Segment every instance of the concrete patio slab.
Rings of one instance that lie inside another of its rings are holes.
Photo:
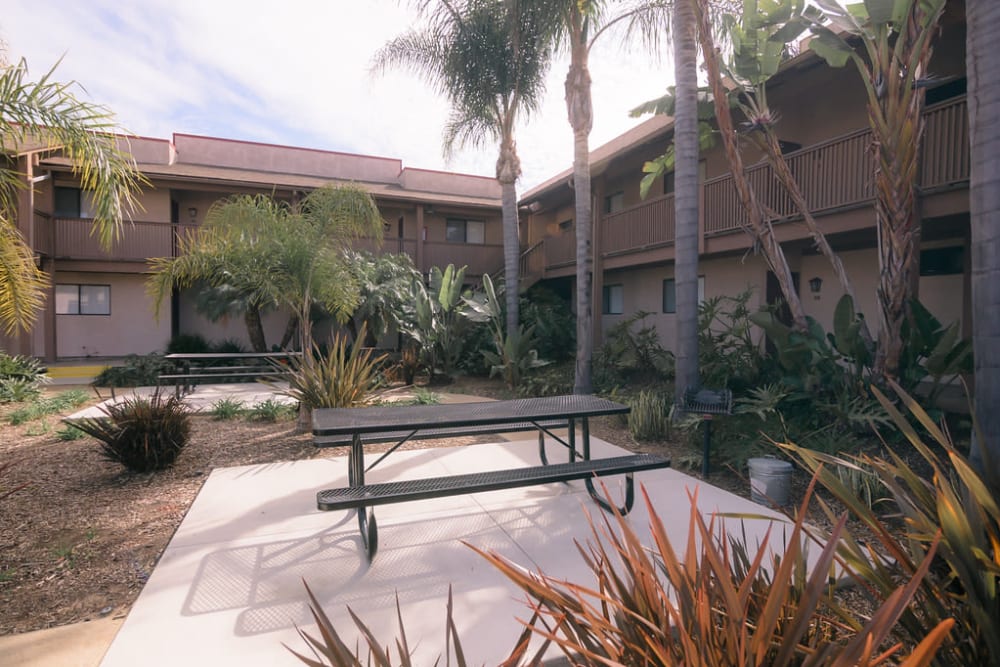
[[[244,408],[251,408],[261,403],[271,400],[287,405],[294,405],[297,401],[279,392],[288,388],[287,383],[276,382],[272,384],[254,383],[241,383],[197,385],[194,390],[183,396],[183,402],[194,412],[209,412],[215,404],[224,399],[234,400],[242,403]],[[67,420],[105,416],[102,407],[119,402],[130,396],[150,396],[159,388],[155,387],[138,387],[117,390],[116,396],[67,416]],[[159,387],[160,391],[165,395],[174,393],[172,387]]]
[[[306,580],[349,645],[359,636],[345,609],[349,605],[369,626],[382,644],[391,644],[398,633],[395,605],[397,597],[416,664],[429,664],[444,651],[445,608],[449,586],[453,589],[456,622],[471,664],[494,664],[508,654],[522,627],[516,619],[528,617],[522,594],[462,541],[558,577],[590,584],[591,578],[573,543],[591,538],[585,510],[600,518],[601,512],[588,498],[582,481],[377,507],[380,547],[373,564],[363,554],[354,512],[319,512],[315,507],[315,492],[325,487],[346,485],[346,459],[336,458],[216,470],[212,472],[104,658],[103,667],[225,663],[248,665],[296,664],[284,645],[307,651],[295,628],[315,632],[303,584]],[[536,465],[537,440],[396,452],[371,473],[372,481]],[[687,538],[689,507],[687,492],[698,487],[702,509],[765,514],[762,507],[670,469],[637,474],[680,550]],[[646,538],[649,517],[640,497],[628,521]],[[594,456],[618,454],[621,449],[594,439]],[[763,535],[769,521],[747,520],[749,535]]]

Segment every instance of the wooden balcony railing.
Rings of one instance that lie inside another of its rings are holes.
[[[503,246],[499,244],[472,244],[437,242],[426,242],[424,246],[423,271],[435,266],[442,268],[453,263],[456,267],[469,266],[468,273],[472,275],[477,275],[487,272],[497,266],[502,266],[504,260],[503,253]]]
[[[814,214],[870,204],[874,197],[873,168],[870,150],[871,135],[869,130],[859,130],[809,147],[785,156]],[[961,184],[969,179],[969,157],[966,100],[962,97],[930,107],[925,111],[926,126],[919,182],[924,191]],[[673,196],[668,195],[640,203],[623,211],[605,216],[601,223],[601,250],[604,255],[636,251],[674,242]],[[703,185],[702,215],[705,235],[733,232],[746,223],[746,215],[736,192],[731,174],[707,180]],[[799,215],[768,165],[762,162],[748,168],[747,176],[760,200],[779,222]],[[572,260],[573,255],[565,255],[564,236],[546,239],[546,268],[555,267]]]
[[[126,261],[143,261],[148,258],[173,256],[175,251],[175,226],[168,223],[144,222],[124,222],[119,240],[113,242],[111,249],[107,251],[103,250],[97,236],[92,233],[94,220],[75,218],[53,218],[53,224],[55,229],[53,255],[59,258]]]
[[[612,254],[633,249],[643,248],[665,243],[673,240],[675,231],[674,222],[674,196],[669,194],[647,200],[627,210],[606,215],[601,229],[600,250],[606,254]]]
[[[576,250],[576,237],[574,231],[565,231],[558,236],[545,238],[544,247],[545,267],[557,267],[561,265],[571,264],[575,262]]]

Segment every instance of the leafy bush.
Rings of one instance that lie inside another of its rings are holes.
[[[559,364],[555,364],[536,370],[524,377],[517,389],[517,395],[524,397],[534,397],[563,395],[572,393],[575,379],[575,362],[564,362]]]
[[[699,370],[703,387],[727,388],[737,394],[761,384],[768,371],[768,363],[753,335],[753,325],[748,304],[753,294],[753,289],[748,289],[734,297],[720,296],[708,298],[700,303],[698,309],[699,349]]]
[[[243,402],[235,399],[227,398],[223,398],[216,402],[211,406],[210,413],[213,418],[217,420],[231,420],[240,416],[244,411],[244,407]]]
[[[463,316],[466,307],[462,298],[468,296],[463,287],[465,267],[457,268],[449,264],[443,272],[437,267],[431,268],[429,286],[425,286],[422,280],[413,280],[404,316],[400,322],[400,330],[418,345],[424,363],[433,378],[439,372],[447,376],[454,372],[463,350],[463,337],[469,326],[469,320]],[[365,340],[360,332],[357,340]]]
[[[576,346],[576,319],[571,309],[569,302],[549,289],[537,284],[520,300],[520,319],[525,328],[534,328],[538,355],[542,358],[555,362],[563,361],[575,358]]]
[[[246,348],[244,346],[239,340],[230,338],[232,339],[225,339],[211,346],[211,352],[222,353],[242,353],[246,352]]]
[[[864,542],[846,538],[839,547],[839,554],[870,593],[886,598],[898,579],[913,576],[930,556],[936,552],[936,564],[919,584],[913,605],[902,615],[897,632],[907,642],[915,643],[945,619],[954,619],[955,631],[947,638],[935,664],[948,666],[995,665],[1000,655],[1000,530],[1000,490],[975,472],[967,460],[956,450],[950,438],[899,385],[889,383],[910,416],[916,420],[933,441],[929,446],[900,410],[878,389],[872,391],[929,472],[916,470],[899,455],[890,450],[887,458],[862,456],[854,461],[811,451],[789,443],[780,445],[809,470],[815,471],[821,483],[877,538],[886,558],[875,558]],[[897,531],[886,526],[864,493],[844,482],[836,469],[859,467],[874,474],[881,486],[888,490],[905,521],[905,529]],[[827,539],[821,532],[815,539]],[[821,505],[830,514],[829,506]]]
[[[40,385],[49,382],[43,365],[38,359],[20,355],[11,356],[0,352],[0,403],[17,402],[23,402],[34,399],[38,396]]]
[[[56,432],[57,438],[61,441],[74,441],[83,438],[86,434],[75,426],[68,425]]]
[[[213,351],[209,342],[201,334],[179,334],[171,338],[167,345],[166,350],[167,354],[184,353],[194,354],[201,353],[208,353]]]
[[[190,432],[190,416],[180,399],[171,394],[165,397],[157,392],[149,397],[133,396],[101,408],[106,416],[73,420],[70,424],[100,441],[102,454],[109,460],[119,463],[134,472],[143,473],[161,470],[171,466],[186,445]]]
[[[0,377],[0,403],[16,403],[25,402],[36,399],[40,395],[41,391],[36,380],[22,377]]]
[[[609,330],[604,343],[594,356],[594,371],[595,385],[607,389],[627,383],[646,382],[660,380],[674,376],[674,355],[661,346],[656,328],[645,324],[645,320],[651,313],[640,310],[620,322]]]
[[[361,343],[351,344],[346,335],[339,334],[334,337],[328,354],[323,356],[316,347],[312,359],[299,358],[292,362],[289,382],[290,386],[284,393],[309,409],[324,408],[350,407],[364,403],[369,393],[377,387],[379,379],[378,370],[379,364],[386,358],[385,354],[374,357],[371,349],[363,347]],[[363,326],[358,341],[364,341],[365,330]]]
[[[671,407],[671,399],[661,391],[642,390],[638,395],[629,401],[631,410],[628,416],[628,427],[634,438],[641,440],[661,440],[667,438],[669,434],[669,418]]]
[[[157,386],[159,374],[168,373],[173,370],[173,365],[161,355],[155,353],[147,355],[129,355],[124,361],[124,365],[106,368],[90,383],[96,387],[124,387]]]

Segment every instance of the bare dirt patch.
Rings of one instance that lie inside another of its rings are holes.
[[[13,427],[5,417],[10,410],[0,406],[0,463],[15,463],[0,479],[0,493],[24,484],[28,486],[0,502],[0,635],[30,631],[107,616],[122,616],[128,611],[211,470],[215,468],[341,455],[340,449],[315,450],[309,434],[296,434],[294,422],[256,423],[239,420],[219,422],[207,416],[194,417],[190,441],[172,469],[152,474],[134,474],[102,457],[97,443],[89,437],[68,441],[58,439],[59,415]],[[594,435],[625,448],[675,455],[679,446],[669,443],[636,443],[618,418],[608,417],[591,424]],[[432,390],[501,398],[505,394],[496,382],[471,379]],[[465,445],[491,441],[489,437],[408,442],[406,448]],[[742,493],[746,484],[736,476],[723,471],[712,475],[711,483]],[[386,448],[372,445],[372,451]]]

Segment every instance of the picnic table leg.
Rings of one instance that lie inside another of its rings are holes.
[[[359,506],[357,510],[359,530],[369,563],[373,560],[378,548],[377,524],[374,511],[364,506]],[[349,486],[364,486],[364,476],[365,472],[363,446],[360,435],[355,433],[353,437],[349,457]]]
[[[634,503],[634,484],[633,473],[626,473],[625,505],[621,507],[615,507],[608,503],[606,499],[596,490],[593,482],[593,478],[586,478],[585,482],[588,492],[594,501],[604,510],[624,516],[630,512]],[[584,416],[582,424],[583,455],[585,460],[590,460],[590,443],[589,420]]]

